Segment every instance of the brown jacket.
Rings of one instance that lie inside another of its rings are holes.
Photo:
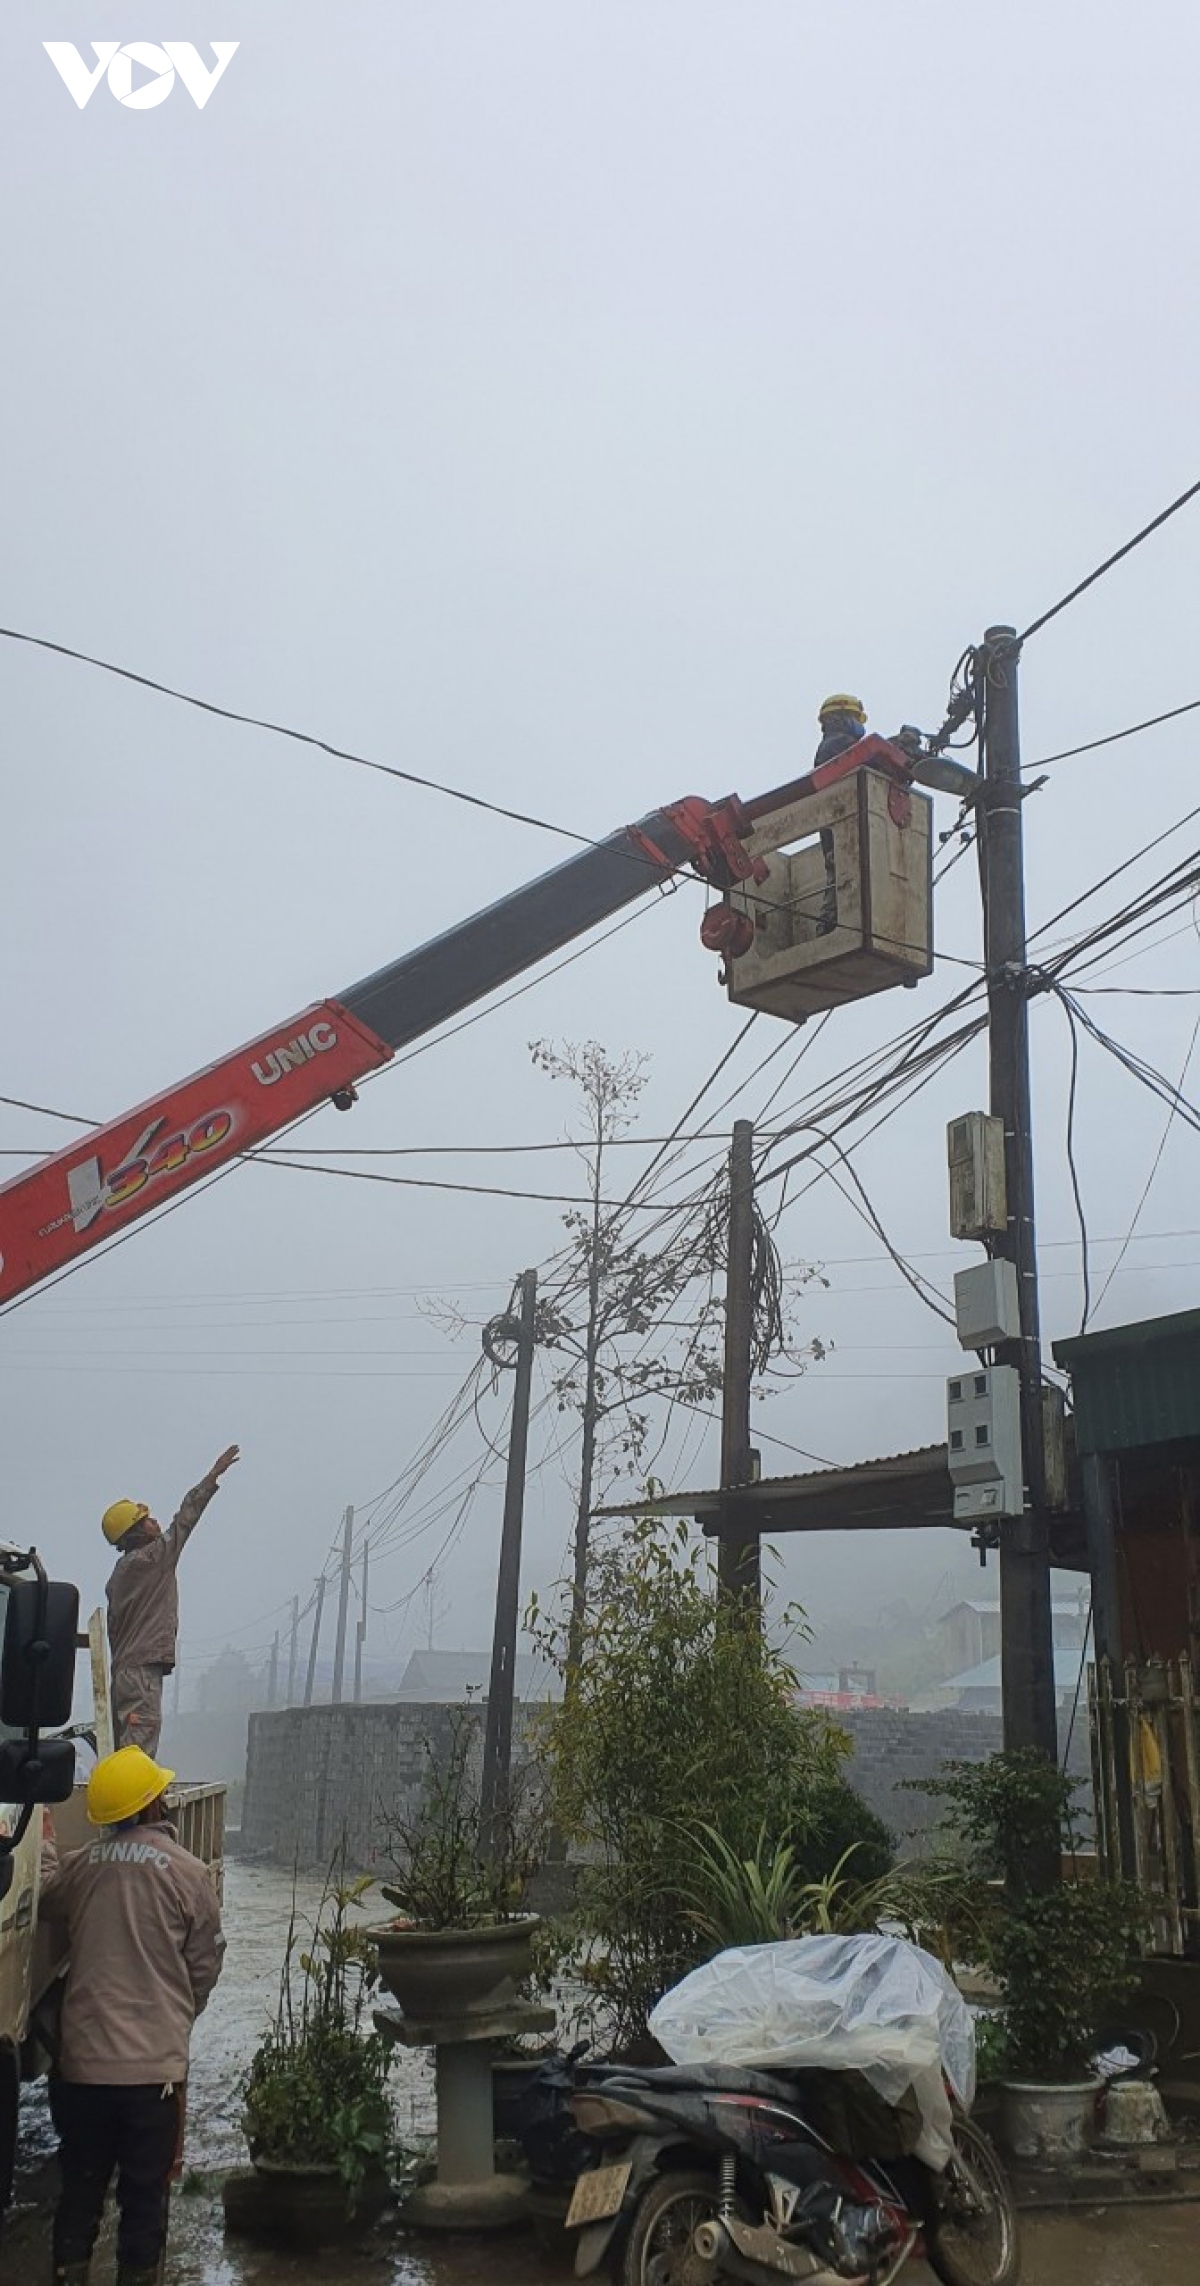
[[[184,1545],[219,1485],[215,1479],[205,1479],[186,1494],[168,1530],[142,1546],[121,1554],[107,1584],[108,1634],[113,1670],[158,1666],[169,1672],[174,1669],[178,1627],[178,1596],[176,1569]]]
[[[70,1952],[62,2016],[59,2072],[65,2080],[87,2084],[164,2086],[186,2080],[191,2029],[220,1974],[224,1944],[216,1894],[206,1868],[177,1842],[166,1826],[149,1824],[99,1831],[94,1841],[60,1859],[51,1836],[43,1844],[41,1910],[65,1930]]]

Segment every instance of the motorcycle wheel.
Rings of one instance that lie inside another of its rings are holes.
[[[927,2234],[928,2261],[943,2286],[1016,2286],[1020,2270],[1019,2232],[1013,2197],[1003,2166],[989,2138],[968,2119],[959,2119],[954,2126],[955,2157],[944,2179],[938,2213]]]
[[[663,2173],[650,2185],[640,2203],[619,2252],[614,2271],[614,2286],[717,2286],[721,2274],[694,2253],[690,2242],[698,2225],[718,2213],[718,2193],[713,2178],[696,2170]]]

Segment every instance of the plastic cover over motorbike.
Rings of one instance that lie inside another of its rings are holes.
[[[650,2017],[650,2030],[677,2064],[715,2063],[764,2070],[812,2068],[858,2070],[885,2101],[894,2105],[912,2087],[924,2122],[917,2155],[940,2172],[952,2153],[952,2116],[946,2081],[965,2110],[973,2100],[975,2085],[974,2021],[954,1982],[935,1958],[905,1940],[879,1935],[825,1936],[729,1949],[694,1971],[663,1997]]]

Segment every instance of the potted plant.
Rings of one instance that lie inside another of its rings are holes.
[[[926,1788],[948,1803],[948,1820],[984,1889],[983,1962],[996,1976],[1001,2000],[994,2019],[999,2053],[1002,2137],[1015,2157],[1051,2166],[1081,2156],[1093,2139],[1102,2082],[1090,2065],[1101,2026],[1137,1983],[1139,1942],[1145,1935],[1145,1904],[1132,1884],[1100,1878],[1080,1878],[1075,1869],[1071,1811],[1077,1783],[1031,1750],[1000,1753],[977,1765],[954,1763]],[[1039,1876],[1038,1867],[1053,1869],[1054,1880]]]
[[[408,2017],[434,2023],[503,2006],[531,1974],[533,1941],[541,1917],[523,1910],[524,1893],[541,1857],[545,1816],[529,1773],[515,1772],[504,1808],[484,1832],[476,1758],[477,1716],[460,1714],[452,1724],[447,1754],[440,1757],[426,1740],[426,1773],[415,1814],[387,1814],[382,1821],[390,1879],[382,1884],[382,1895],[397,1909],[395,1919],[368,1930],[379,1977]]]
[[[339,1866],[319,1907],[310,1950],[300,1950],[295,1911],[289,1928],[275,2018],[257,2047],[242,2087],[242,2126],[259,2184],[256,2202],[258,2221],[294,2242],[313,2243],[374,2221],[388,2200],[392,2121],[387,2086],[392,2044],[366,2025],[369,1996],[376,1981],[373,1951],[351,1916],[370,1880],[345,1883]]]

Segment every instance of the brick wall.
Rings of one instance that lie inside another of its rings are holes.
[[[406,1815],[414,1809],[426,1766],[426,1743],[444,1754],[460,1708],[447,1705],[381,1703],[260,1712],[250,1716],[241,1852],[288,1866],[326,1865],[345,1834],[350,1862],[366,1869],[379,1864],[381,1806],[401,1804]],[[1002,1745],[999,1717],[950,1711],[921,1714],[885,1709],[864,1709],[838,1715],[854,1742],[847,1777],[907,1849],[920,1851],[937,1821],[938,1805],[922,1795],[903,1791],[904,1782],[934,1776],[947,1759],[980,1761]],[[1078,1775],[1089,1770],[1086,1718],[1075,1726],[1070,1760]]]

